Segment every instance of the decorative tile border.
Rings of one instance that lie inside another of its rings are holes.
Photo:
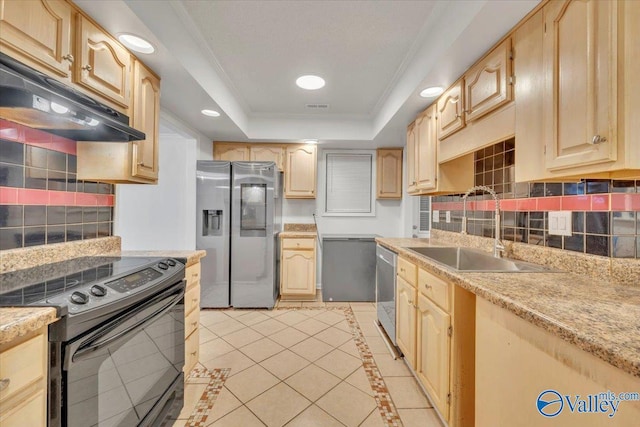
[[[392,400],[388,389],[376,364],[372,354],[366,342],[363,334],[356,320],[352,309],[349,307],[344,310],[345,317],[352,330],[353,339],[359,351],[365,372],[370,383],[384,425],[388,427],[401,427],[403,424]]]
[[[204,367],[198,366],[191,371],[186,381],[198,378],[202,379],[210,378],[209,382],[189,418],[185,423],[185,427],[204,427],[210,412],[213,407],[215,402],[221,391],[226,380],[229,376],[230,368],[217,369],[209,370]]]

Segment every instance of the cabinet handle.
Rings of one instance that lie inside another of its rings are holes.
[[[137,166],[147,167],[151,167],[148,165],[146,165],[143,161],[141,162],[136,163],[139,165]]]
[[[600,135],[594,135],[592,140],[591,143],[592,144],[594,145],[602,143],[607,141],[607,138]]]
[[[190,355],[194,356],[198,353],[195,351],[193,352],[191,352]]]
[[[88,71],[92,71],[92,66],[90,65],[85,65],[87,66],[82,67],[82,69]]]
[[[66,60],[70,62],[71,63],[73,63],[75,58],[74,57],[72,54],[67,54],[62,57],[63,60]]]
[[[401,273],[402,272],[405,272],[405,269],[404,268],[400,268]]]
[[[198,298],[193,298],[192,301],[194,303],[198,302]]]
[[[199,322],[193,322],[191,323],[193,326],[197,326],[197,323]]]
[[[4,379],[0,379],[0,391],[2,391],[8,388],[10,384],[10,379],[8,378],[2,378]]]
[[[424,285],[425,289],[429,290],[432,289],[432,285],[426,284]]]

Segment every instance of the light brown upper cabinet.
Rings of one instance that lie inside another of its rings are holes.
[[[438,130],[437,134],[439,139],[441,140],[465,127],[464,106],[464,80],[460,79],[456,83],[443,93],[437,101]]]
[[[464,77],[465,87],[465,118],[467,122],[471,122],[479,118],[512,100],[511,39],[508,38],[495,48],[492,52],[465,73]]]
[[[616,160],[617,127],[617,53],[618,31],[617,12],[620,2],[588,0],[584,1],[554,1],[545,6],[544,65],[547,73],[545,109],[545,121],[548,125],[545,139],[548,143],[546,154],[547,169],[554,170],[589,164]]]
[[[133,99],[133,127],[145,133],[146,139],[142,141],[136,141],[132,143],[132,176],[154,180],[158,178],[159,119],[160,111],[160,79],[150,70],[137,60],[134,65],[134,75],[135,89]]]
[[[436,155],[437,145],[436,128],[437,124],[436,115],[436,105],[434,104],[419,115],[415,122],[416,142],[417,147],[416,178],[416,186],[419,191],[435,189],[437,184],[437,159]]]
[[[377,199],[402,199],[402,148],[381,148],[377,150],[377,167],[376,171],[377,177]]]
[[[416,181],[416,167],[417,163],[416,142],[416,138],[415,121],[409,125],[407,129],[407,140],[406,144],[407,156],[407,189],[408,193],[412,194],[417,192]]]
[[[235,143],[228,143],[214,142],[214,153],[213,155],[215,160],[230,161],[249,161],[249,146],[245,144]]]
[[[283,146],[279,145],[257,144],[251,144],[249,147],[251,161],[270,161],[274,162],[279,170],[283,172],[284,160],[284,154],[285,150]]]
[[[72,5],[62,0],[48,0],[28,1],[0,0],[0,46],[2,51],[28,65],[40,70],[45,73],[55,75],[57,79],[70,81],[70,66],[74,59],[72,54],[71,35]]]
[[[286,152],[286,164],[285,166],[286,172],[284,193],[286,198],[315,198],[316,190],[316,170],[317,166],[316,157],[316,147],[312,145],[303,145],[299,146],[287,147]]]
[[[130,89],[132,56],[122,45],[83,15],[78,13],[76,31],[76,52],[77,56],[73,64],[74,76],[74,82],[92,92],[111,101],[126,112],[130,103]]]

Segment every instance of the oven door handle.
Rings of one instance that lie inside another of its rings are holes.
[[[182,286],[179,291],[163,306],[147,317],[134,324],[128,329],[111,336],[105,335],[89,341],[83,344],[72,356],[72,361],[77,362],[86,358],[102,348],[112,345],[129,335],[137,332],[156,320],[177,305],[184,296],[184,289]],[[137,311],[148,307],[148,304],[142,308]]]

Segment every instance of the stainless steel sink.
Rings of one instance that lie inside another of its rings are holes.
[[[525,262],[502,258],[497,258],[488,253],[479,250],[461,247],[413,247],[408,249],[426,257],[444,266],[454,270],[466,272],[507,272],[511,273],[518,272],[553,272],[557,271],[538,265]]]

